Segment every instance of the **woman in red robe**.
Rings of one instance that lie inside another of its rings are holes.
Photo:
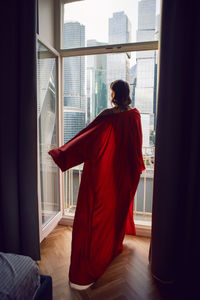
[[[131,100],[129,94],[130,92],[128,83],[120,80],[111,83],[111,102],[114,107],[110,109],[105,110],[97,116],[97,118],[81,131],[71,140],[59,148],[49,151],[49,153],[63,172],[74,166],[84,163],[73,226],[72,241],[71,263],[69,273],[69,278],[71,287],[79,289],[83,289],[88,287],[96,281],[104,272],[114,257],[116,257],[123,249],[123,241],[125,233],[135,235],[135,226],[133,220],[133,200],[139,181],[141,173],[144,168],[142,153],[142,136],[140,115],[137,109],[130,108]]]

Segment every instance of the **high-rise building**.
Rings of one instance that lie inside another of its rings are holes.
[[[108,54],[107,57],[107,82],[108,106],[110,106],[110,92],[109,87],[111,82],[117,79],[121,79],[127,81],[129,81],[129,71],[130,67],[129,58],[130,57],[128,53],[122,53],[118,54]],[[109,18],[109,44],[117,44],[121,43],[121,44],[130,42],[131,38],[131,24],[128,18],[125,13],[123,11],[119,12],[114,12],[112,18]]]
[[[107,58],[105,54],[102,54],[98,55],[92,55],[87,57],[87,113],[87,123],[88,123],[98,115],[101,111],[107,107],[107,86],[106,88],[107,80]],[[105,45],[105,43],[101,43],[93,39],[94,40],[89,40],[87,41],[87,45],[88,47],[92,46],[96,46]]]
[[[87,100],[86,95],[86,79],[85,60],[85,56],[78,56],[72,57],[64,58],[63,68],[64,88],[63,94],[64,110],[64,141],[66,142],[69,140],[83,128],[85,127],[85,116],[83,117],[86,113]],[[79,22],[65,22],[64,25],[64,33],[63,48],[67,49],[71,48],[84,47],[85,45],[85,26],[80,24]],[[71,125],[70,129],[67,128]]]
[[[137,39],[138,43],[140,41],[151,41],[155,39],[154,35],[155,35],[156,15],[156,0],[142,0],[138,2],[138,24]]]
[[[72,21],[74,22],[66,22],[65,21],[63,31],[64,29],[63,44],[63,48],[66,49],[84,47],[85,45],[85,26],[81,24],[78,22]]]
[[[85,112],[78,110],[77,111],[73,109],[65,108],[64,109],[64,143],[68,142],[71,139],[81,130],[85,127]]]
[[[112,18],[109,18],[109,44],[127,43],[130,42],[131,36],[131,24],[127,16],[123,11],[119,12],[114,12]]]
[[[156,75],[157,77],[156,51],[141,51],[136,53],[137,76],[135,88],[134,93],[134,100],[135,106],[140,110],[143,129],[143,136],[145,137],[143,140],[143,145],[147,147],[153,144],[152,142],[151,135],[154,134],[155,126],[156,99]],[[156,30],[156,12],[156,0],[141,0],[138,4],[138,21],[137,42],[147,41],[151,41],[156,39],[158,34]]]

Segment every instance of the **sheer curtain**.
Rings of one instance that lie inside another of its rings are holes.
[[[152,274],[158,279],[166,283],[189,283],[193,284],[196,280],[195,274],[199,273],[200,259],[199,233],[200,225],[200,185],[199,181],[200,175],[199,155],[200,145],[200,41],[200,24],[199,11],[197,7],[197,1],[177,1],[163,0],[161,26],[160,63],[158,98],[158,112],[156,140],[155,167],[152,224],[152,235],[150,259]]]
[[[35,42],[36,20],[36,5],[35,0],[23,0],[19,1],[4,1],[1,20],[2,24],[2,32],[1,39],[3,51],[3,55],[1,58],[1,72],[2,76],[1,101],[0,136],[1,145],[0,150],[0,251],[17,253],[31,256],[34,259],[40,259],[39,246],[38,211],[37,188],[37,114],[36,91],[36,46]]]

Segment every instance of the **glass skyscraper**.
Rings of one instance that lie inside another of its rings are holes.
[[[127,81],[129,81],[129,69],[130,71],[129,54],[127,53],[121,53],[119,54],[111,54],[107,55],[107,86],[108,108],[110,105],[110,92],[109,87],[111,82],[117,79],[121,79]],[[125,13],[123,11],[119,12],[114,12],[112,18],[109,18],[109,44],[126,43],[130,42],[131,38],[131,25],[129,20]]]
[[[63,70],[64,86],[63,96],[64,108],[64,142],[67,142],[69,140],[81,130],[79,129],[85,128],[86,99],[86,79],[85,60],[85,56],[77,56],[75,57],[64,58]],[[64,25],[64,41],[63,46],[65,49],[81,47],[85,47],[85,26],[80,24],[79,22],[65,22]]]
[[[71,139],[81,130],[85,127],[85,112],[77,110],[77,111],[72,109],[70,110],[69,108],[67,109],[64,108],[64,143],[68,142]]]
[[[150,41],[155,39],[154,35],[155,35],[156,15],[156,0],[142,0],[138,2],[138,24],[137,39],[138,43],[140,41]]]
[[[107,86],[106,88],[107,80],[107,59],[106,55],[102,54],[103,55],[92,55],[87,57],[87,101],[88,99],[87,106],[87,123],[88,123],[98,115],[101,111],[107,107]],[[87,41],[87,45],[88,47],[93,46],[97,46],[104,45],[104,43],[101,43],[93,39],[94,40],[89,40]]]
[[[133,101],[135,105],[139,110],[141,114],[141,118],[143,130],[143,146],[149,146],[153,144],[152,135],[154,135],[155,125],[156,101],[156,78],[157,66],[156,62],[157,58],[157,51],[141,51],[136,54],[137,73],[136,77],[137,77],[134,88],[134,97]],[[155,40],[158,34],[158,29],[156,33],[156,0],[142,0],[138,2],[138,21],[137,42],[148,41]]]
[[[112,18],[109,18],[109,44],[126,43],[130,42],[131,38],[131,24],[128,18],[124,12],[125,11],[121,11],[121,12],[114,12]]]

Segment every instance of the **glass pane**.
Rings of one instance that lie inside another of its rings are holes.
[[[44,226],[60,211],[59,196],[59,175],[57,167],[48,154],[49,149],[58,147],[57,106],[57,58],[46,48],[39,43],[37,45],[38,56],[37,65],[38,109],[38,119],[39,141],[39,151],[40,173],[41,199],[42,221],[42,225]]]
[[[157,51],[140,51],[140,52],[109,54],[104,54],[76,57],[72,57],[64,58],[64,66],[63,70],[64,86],[63,100],[64,106],[64,144],[68,141],[82,129],[87,125],[104,109],[111,106],[110,99],[110,83],[117,79],[122,79],[128,81],[130,85],[132,102],[132,107],[136,107],[140,111],[143,133],[143,152],[146,169],[142,174],[135,200],[135,219],[150,221],[151,216],[153,180],[154,158],[155,128],[156,120],[156,97],[157,75]],[[76,204],[81,173],[82,166],[78,166],[65,173],[65,205],[66,213],[73,214]]]
[[[160,0],[140,0],[142,1],[134,0],[88,0],[80,1],[68,0],[64,6],[63,42],[63,49],[86,47],[104,45],[146,41],[158,40],[159,36],[160,8]],[[87,12],[93,12],[90,14]]]

